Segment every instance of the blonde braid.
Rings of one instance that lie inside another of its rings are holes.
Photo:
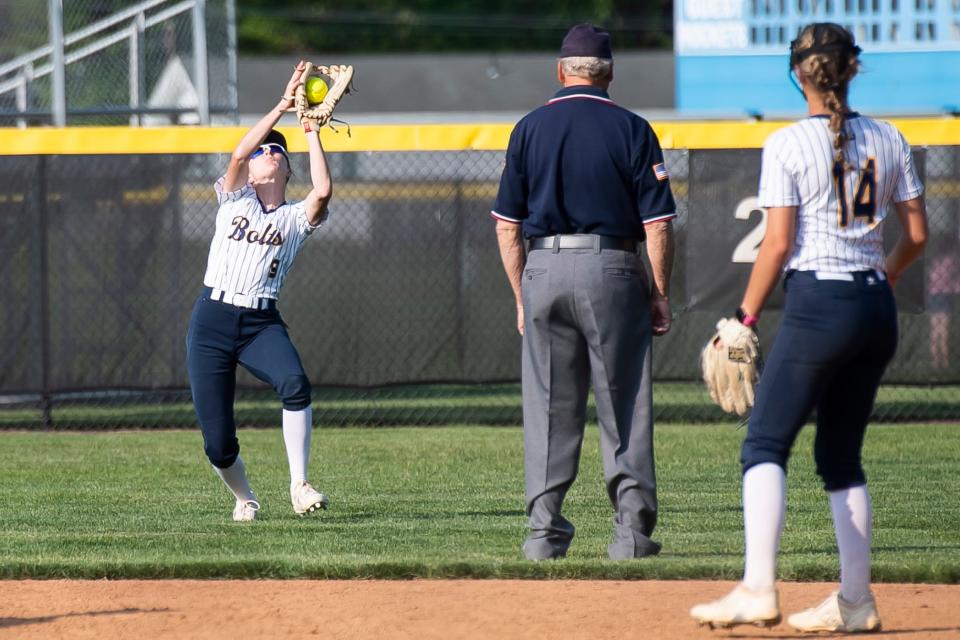
[[[844,117],[849,111],[847,97],[849,84],[859,70],[858,53],[837,51],[836,53],[816,53],[805,58],[799,66],[801,72],[824,98],[824,104],[830,112],[829,128],[834,134],[834,148],[836,152],[836,161],[846,170],[852,169],[845,159],[844,146],[849,137],[844,130]],[[815,45],[839,43],[846,39],[853,45],[852,35],[838,25],[821,26],[820,42],[814,42],[815,25],[810,25],[802,31],[797,40],[796,50],[800,52]]]
[[[844,151],[844,145],[848,139],[844,129],[844,114],[847,110],[845,96],[841,92],[845,93],[846,86],[841,86],[834,74],[831,74],[831,67],[835,67],[825,55],[814,55],[807,59],[802,67],[809,67],[809,71],[805,70],[806,74],[818,91],[822,93],[824,98],[824,104],[830,112],[829,128],[834,134],[834,140],[833,144],[836,154],[836,159],[847,171],[849,168],[846,162]]]

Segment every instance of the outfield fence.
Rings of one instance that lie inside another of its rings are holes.
[[[8,298],[0,308],[0,427],[102,428],[191,426],[194,422],[186,375],[184,338],[189,315],[200,289],[216,211],[212,187],[242,129],[89,129],[0,131],[0,261]],[[335,187],[329,220],[304,248],[284,288],[279,306],[313,383],[316,421],[325,425],[520,423],[519,348],[512,297],[501,267],[489,209],[496,192],[509,125],[354,127],[350,137],[324,130]],[[694,421],[722,419],[699,384],[697,355],[718,316],[730,314],[742,294],[766,221],[755,199],[762,140],[781,123],[657,123],[678,205],[676,258],[670,298],[676,321],[670,333],[654,343],[655,413],[662,420]],[[927,253],[899,283],[900,345],[875,411],[877,420],[960,419],[960,120],[897,121],[914,147],[926,187],[932,238]],[[277,425],[280,405],[251,375],[238,375],[238,419],[241,424]],[[290,199],[301,199],[308,189],[309,169],[302,134],[286,129],[293,153]],[[780,319],[778,292],[759,329],[767,347]],[[899,227],[894,217],[886,227],[892,243]]]

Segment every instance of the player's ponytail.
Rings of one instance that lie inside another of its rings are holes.
[[[844,128],[844,117],[849,111],[847,100],[849,84],[859,70],[859,54],[861,49],[855,45],[853,35],[843,27],[834,23],[814,23],[803,28],[797,38],[791,44],[791,68],[798,67],[800,72],[817,91],[823,95],[826,108],[830,111],[829,129],[834,133],[834,145],[837,161],[845,170],[849,169],[844,152],[844,145],[848,138]]]

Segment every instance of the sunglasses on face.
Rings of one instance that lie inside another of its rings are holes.
[[[265,153],[271,154],[278,153],[284,156],[290,162],[286,152],[281,145],[273,143],[260,145],[259,148],[250,155],[250,159],[253,159]]]

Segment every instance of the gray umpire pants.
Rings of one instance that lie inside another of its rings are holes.
[[[574,525],[561,515],[563,501],[578,472],[589,387],[592,376],[598,416],[605,481],[614,512],[614,536],[607,553],[615,560],[656,554],[661,547],[650,539],[658,517],[653,445],[651,362],[652,356],[648,282],[640,256],[628,251],[601,249],[537,249],[529,252],[521,286],[525,318],[522,357],[522,385],[524,428],[526,503],[531,533],[522,547],[527,558],[537,560],[564,556],[574,534]]]

